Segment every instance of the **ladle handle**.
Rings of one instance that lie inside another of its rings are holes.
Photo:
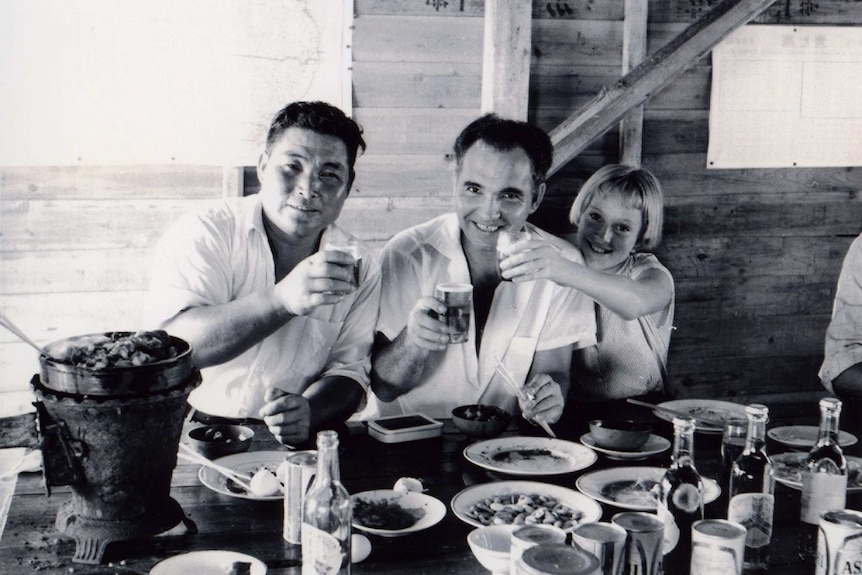
[[[0,311],[0,324],[39,352],[41,354],[47,357],[51,357],[46,350],[37,344],[32,340],[21,330],[13,323]]]

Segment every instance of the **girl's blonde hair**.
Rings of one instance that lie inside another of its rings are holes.
[[[596,171],[582,186],[570,210],[569,219],[574,226],[578,226],[580,219],[595,197],[603,197],[615,195],[621,198],[627,207],[641,210],[643,217],[639,237],[634,248],[639,251],[650,251],[656,248],[661,241],[663,222],[663,192],[659,181],[652,173],[645,169],[622,164],[608,164]]]

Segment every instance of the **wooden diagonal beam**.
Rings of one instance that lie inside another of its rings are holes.
[[[596,138],[608,130],[633,107],[637,106],[669,84],[672,79],[693,65],[736,28],[748,22],[773,3],[775,0],[724,0],[694,23],[672,41],[619,80],[613,87],[604,90],[594,99],[564,121],[550,133],[555,149],[555,159],[548,175],[553,174],[582,151]]]

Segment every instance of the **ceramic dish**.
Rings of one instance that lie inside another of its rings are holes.
[[[666,469],[657,467],[618,467],[593,472],[585,474],[577,480],[576,485],[582,493],[602,503],[625,509],[640,511],[656,511],[656,495],[650,490],[661,481]],[[721,492],[720,488],[717,482],[704,476],[704,504],[709,503],[717,499]]]
[[[696,431],[707,433],[721,434],[723,424],[731,419],[741,419],[746,420],[745,405],[725,401],[705,399],[681,399],[660,403],[658,406],[686,413],[691,416],[721,422],[722,426],[708,426],[700,423],[696,424]],[[674,417],[661,410],[654,410],[656,416],[667,421],[672,421]]]
[[[587,468],[597,460],[595,452],[577,443],[557,439],[541,437],[506,437],[486,440],[471,444],[464,449],[464,455],[467,460],[485,469],[513,475],[534,476],[564,474]]]
[[[783,445],[792,449],[809,450],[817,441],[819,430],[818,426],[810,426],[796,425],[792,426],[777,427],[767,431],[768,437]],[[845,431],[839,431],[838,442],[842,448],[856,444],[857,440],[856,436]]]
[[[361,492],[350,496],[353,507],[353,527],[359,530],[376,535],[386,537],[397,537],[424,530],[437,524],[445,517],[446,507],[444,503],[431,496],[416,492],[405,492],[385,489]],[[376,517],[384,517],[390,509],[397,512],[397,516],[401,516],[405,510],[416,520],[412,525],[398,529],[391,529],[369,526],[360,522],[357,516],[357,505],[367,504],[376,511]]]
[[[264,467],[278,476],[278,468],[284,461],[288,451],[252,451],[233,454],[214,460],[218,464],[240,473],[244,473],[253,476],[255,472]],[[201,467],[198,474],[200,481],[207,487],[221,494],[238,498],[263,501],[274,500],[282,501],[285,495],[280,491],[272,495],[264,496],[253,495],[217,471],[207,467]]]
[[[634,461],[646,459],[648,457],[662,453],[670,448],[671,442],[663,437],[651,434],[646,444],[637,450],[631,451],[619,451],[606,448],[597,445],[594,440],[591,433],[585,433],[580,439],[581,443],[613,460],[625,460]]]
[[[476,511],[495,498],[505,498],[512,495],[538,496],[552,499],[566,507],[574,515],[575,521],[573,525],[563,528],[570,531],[579,524],[598,521],[602,514],[601,506],[589,497],[571,489],[541,482],[513,480],[515,481],[502,481],[475,485],[467,488],[455,495],[451,501],[451,507],[456,516],[467,524],[478,527],[488,524],[480,520],[480,516],[489,519]],[[499,517],[504,522],[511,522],[513,517]]]
[[[237,552],[221,550],[204,550],[186,553],[168,558],[154,565],[150,571],[150,575],[186,575],[192,573],[196,575],[223,575],[228,572],[233,564],[237,562],[251,563],[250,575],[265,575],[267,571],[266,565],[257,558]]]
[[[790,452],[770,456],[774,468],[776,481],[782,484],[795,489],[801,489],[802,483],[802,474],[807,454],[802,452]],[[848,471],[848,478],[847,493],[855,493],[862,492],[862,457],[846,456]]]

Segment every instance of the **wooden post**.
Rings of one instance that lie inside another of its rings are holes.
[[[525,121],[527,117],[528,109],[531,45],[531,30],[532,4],[531,0],[485,0],[483,69],[481,101],[482,113],[493,112],[508,118]]]
[[[648,3],[642,0],[626,0],[623,34],[622,76],[626,75],[643,61],[647,53],[648,21]],[[620,121],[620,162],[640,168],[642,151],[644,106],[642,104],[632,108]]]
[[[672,41],[626,75],[610,89],[605,89],[589,103],[565,120],[550,133],[555,149],[555,158],[548,175],[556,172],[614,124],[633,107],[641,104],[650,96],[665,87],[677,75],[694,64],[736,28],[748,22],[772,4],[774,0],[725,0],[704,15]]]

